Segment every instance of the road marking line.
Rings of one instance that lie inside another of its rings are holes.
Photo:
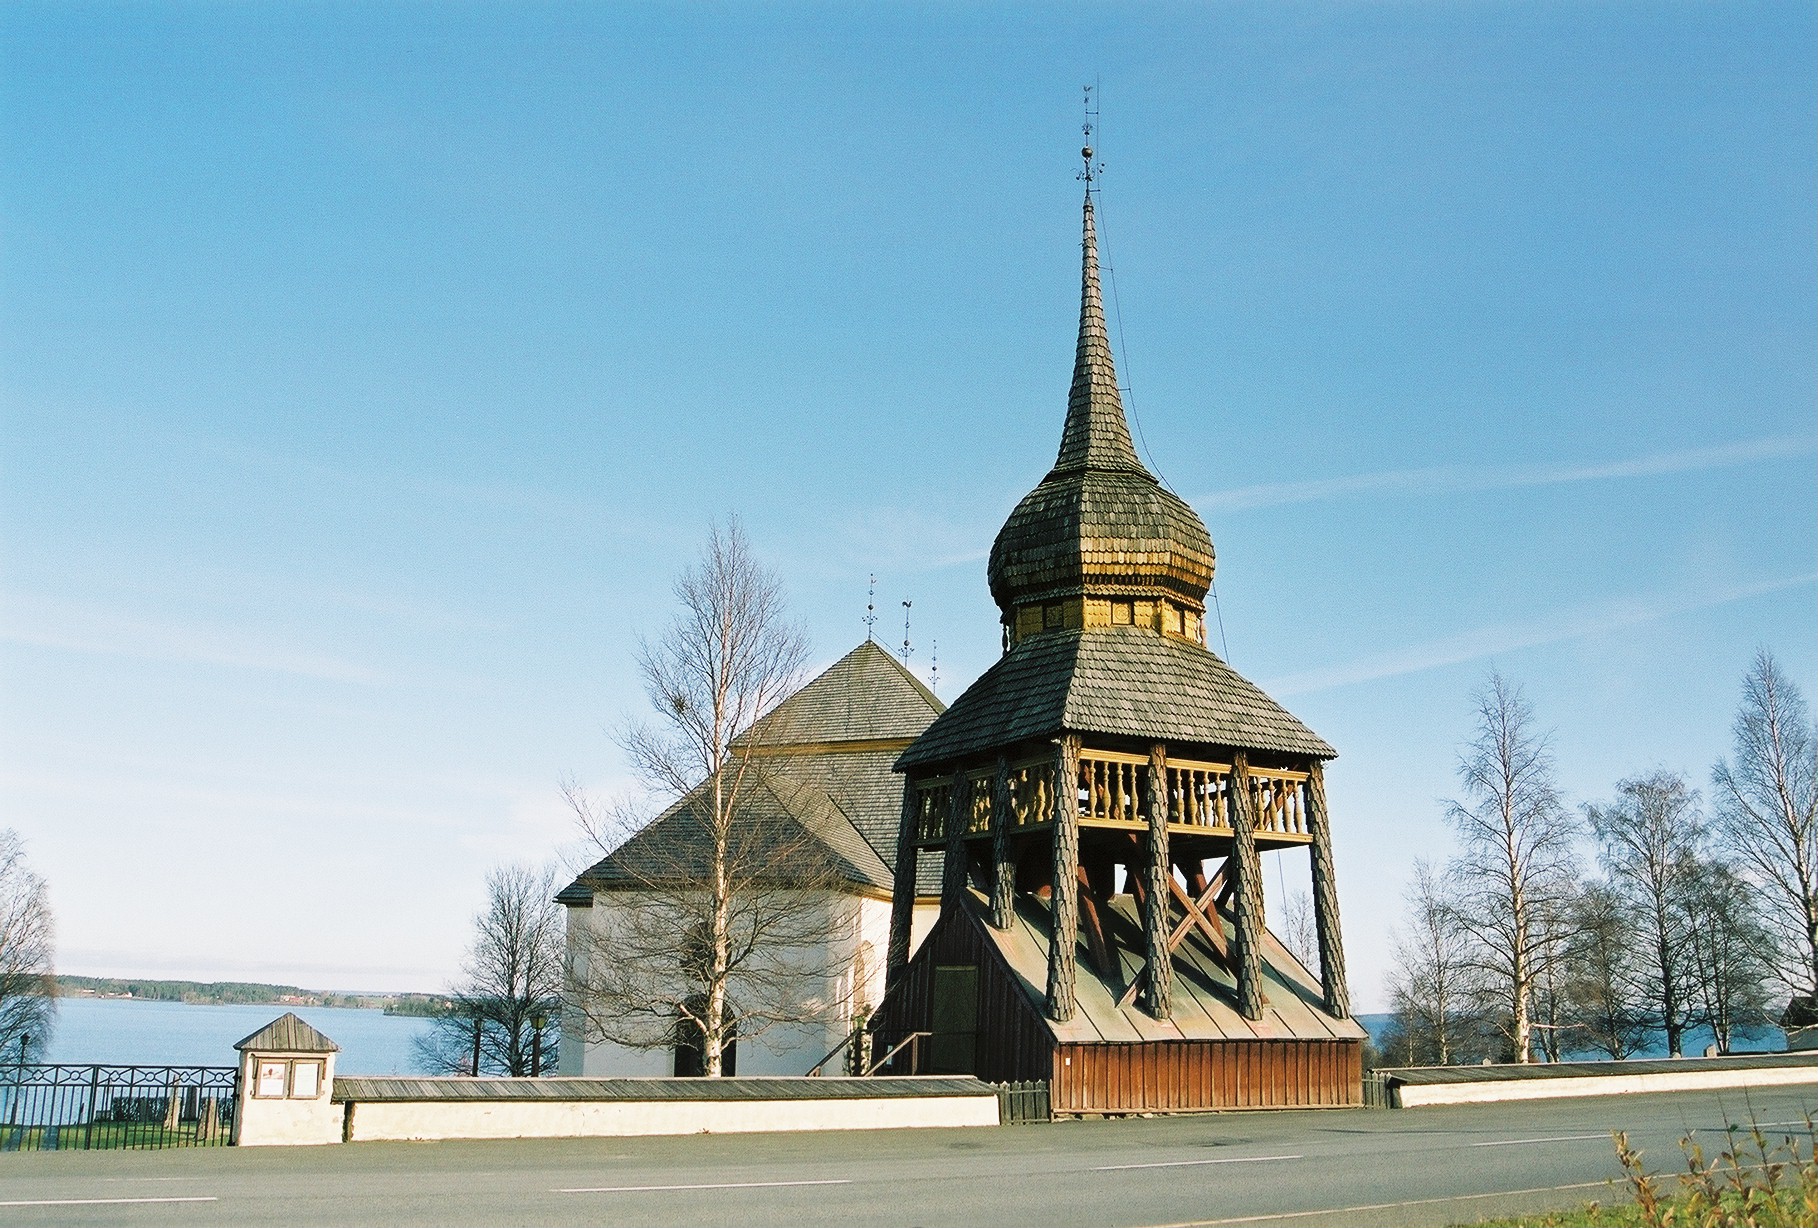
[[[1150,1226],[1153,1228],[1219,1228],[1223,1226],[1352,1214],[1367,1211],[1396,1209],[1415,1206],[1576,1190],[1580,1189],[1607,1188],[1617,1183],[1619,1178],[1601,1181],[1504,1191],[1351,1206],[1338,1208],[1287,1213],[1273,1213],[1213,1220],[1202,1220]]]
[[[215,1196],[186,1196],[182,1197],[99,1198],[81,1199],[14,1200],[0,1202],[0,1207],[36,1207],[141,1204],[195,1203],[219,1201]]]
[[[763,1182],[721,1183],[570,1188],[556,1189],[551,1192],[571,1194],[637,1192],[655,1192],[821,1186],[852,1184],[850,1179],[830,1179],[826,1180],[775,1181]]]
[[[1735,1129],[1740,1133],[1747,1134],[1752,1124],[1764,1130],[1790,1127],[1805,1128],[1812,1124],[1805,1120],[1793,1121],[1741,1124],[1736,1125]],[[1699,1129],[1711,1130],[1718,1132],[1727,1132],[1730,1127],[1704,1127]]]
[[[1555,1136],[1506,1140],[1481,1142],[1470,1144],[1474,1147],[1493,1147],[1566,1141],[1607,1140],[1611,1139],[1611,1133],[1585,1134],[1570,1136]]]
[[[1088,1171],[1118,1171],[1140,1169],[1231,1164],[1254,1162],[1300,1160],[1304,1157],[1300,1155],[1271,1155],[1248,1157],[1228,1157],[1183,1161],[1138,1163],[1096,1167]]]

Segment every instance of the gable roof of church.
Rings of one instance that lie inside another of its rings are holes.
[[[901,803],[901,782],[891,771],[892,760],[945,709],[940,700],[881,646],[868,640],[849,652],[734,739],[734,747],[749,752],[754,776],[738,809],[738,827],[749,838],[778,842],[817,859],[800,867],[803,881],[837,880],[874,891],[890,892]],[[581,875],[556,898],[564,903],[587,904],[594,890],[660,885],[686,876],[687,867],[704,865],[708,854],[703,827],[695,809],[699,787]],[[931,895],[939,886],[932,880],[918,888]]]
[[[866,640],[777,706],[734,740],[735,747],[755,742],[763,753],[783,753],[828,743],[916,738],[945,709],[945,705],[895,657],[874,641]]]
[[[795,881],[822,885],[836,881],[887,893],[893,884],[890,869],[849,819],[825,792],[803,779],[793,764],[767,765],[757,779],[748,782],[737,810],[735,838],[772,850],[784,849]],[[697,883],[710,855],[708,830],[697,808],[704,785],[674,805],[581,876],[557,898],[564,902],[589,903],[593,889],[652,887]]]

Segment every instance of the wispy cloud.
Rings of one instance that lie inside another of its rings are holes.
[[[16,600],[8,603],[0,623],[0,641],[63,651],[264,671],[331,681],[376,685],[389,681],[381,672],[334,656],[282,645],[259,642],[234,629],[167,624],[126,618],[113,613],[66,605],[36,604],[29,606]]]
[[[215,438],[186,441],[191,449],[244,468],[276,473],[317,485],[378,495],[389,500],[408,497],[433,503],[451,503],[527,515],[543,521],[586,526],[590,533],[611,535],[643,545],[655,544],[681,547],[687,543],[672,517],[655,515],[630,503],[628,499],[573,494],[561,490],[499,481],[464,482],[416,473],[400,473],[322,463],[305,457]]]
[[[1705,588],[1694,594],[1681,593],[1620,599],[1582,606],[1523,621],[1490,625],[1415,645],[1368,655],[1343,664],[1306,671],[1271,680],[1264,689],[1282,697],[1330,690],[1357,683],[1405,675],[1492,657],[1521,649],[1579,639],[1658,621],[1678,614],[1715,607],[1818,583],[1818,572],[1726,588]]]
[[[1447,466],[1385,471],[1295,482],[1261,484],[1206,494],[1191,500],[1200,507],[1239,510],[1379,495],[1412,495],[1486,491],[1667,475],[1722,468],[1811,454],[1818,449],[1818,439],[1783,435],[1716,446],[1660,453],[1594,464],[1479,466]]]

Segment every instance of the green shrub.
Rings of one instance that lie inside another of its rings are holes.
[[[1810,1228],[1818,1223],[1818,1155],[1813,1147],[1818,1133],[1810,1116],[1803,1134],[1788,1134],[1775,1143],[1759,1125],[1726,1127],[1726,1146],[1713,1158],[1708,1158],[1704,1146],[1689,1134],[1680,1140],[1686,1169],[1671,1176],[1646,1172],[1641,1151],[1631,1146],[1625,1131],[1614,1135],[1617,1156],[1625,1171],[1633,1203],[1608,1207],[1593,1203],[1574,1211],[1543,1213],[1484,1222],[1509,1228]]]

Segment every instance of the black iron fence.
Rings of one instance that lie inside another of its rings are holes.
[[[231,1143],[236,1106],[236,1067],[15,1064],[0,1067],[0,1151],[36,1150],[137,1149],[226,1145]]]

